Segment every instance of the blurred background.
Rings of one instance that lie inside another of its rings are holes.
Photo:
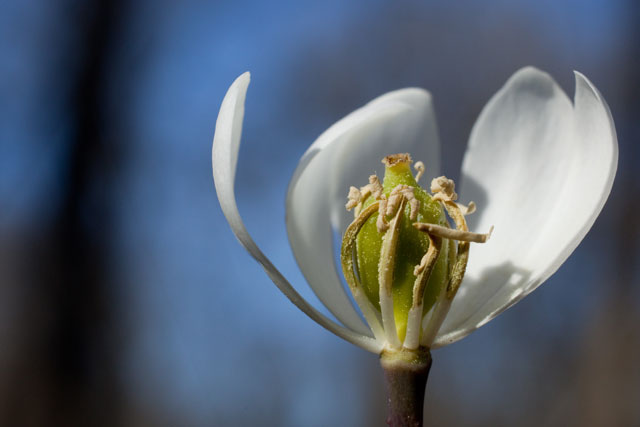
[[[218,108],[229,85],[242,71],[252,71],[236,185],[239,208],[250,232],[281,272],[310,300],[317,302],[297,268],[286,238],[284,211],[285,188],[300,156],[321,132],[344,115],[386,91],[408,86],[425,87],[433,93],[443,149],[444,173],[456,179],[470,129],[484,104],[520,66],[533,65],[550,73],[572,98],[574,68],[589,77],[607,99],[617,126],[621,157],[613,193],[594,227],[573,255],[546,284],[509,311],[462,341],[435,352],[425,405],[427,419],[436,426],[640,426],[640,249],[640,181],[638,174],[640,126],[640,2],[633,0],[589,0],[520,2],[327,0],[322,2],[55,0],[5,1],[0,4],[0,426],[92,425],[99,426],[383,426],[386,399],[377,357],[346,343],[316,325],[286,300],[235,240],[218,207],[211,175],[210,150]]]

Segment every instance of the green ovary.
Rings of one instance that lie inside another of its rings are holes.
[[[395,322],[398,335],[401,341],[405,338],[408,314],[412,305],[413,287],[415,282],[414,269],[420,262],[429,247],[429,239],[427,235],[415,229],[412,224],[416,222],[429,223],[448,226],[446,218],[442,208],[438,202],[432,201],[430,196],[415,181],[408,163],[403,162],[386,167],[383,185],[384,193],[387,197],[396,186],[402,184],[414,187],[414,194],[420,205],[417,220],[410,220],[410,207],[407,202],[401,221],[394,267],[392,290]],[[378,213],[369,218],[360,231],[356,241],[357,271],[366,294],[378,311],[380,311],[378,269],[382,244],[383,233],[378,232],[376,224]],[[446,285],[449,275],[448,255],[449,241],[444,238],[439,255],[433,269],[424,294],[423,317],[432,307],[441,291]],[[366,207],[375,201],[371,196],[362,205]]]

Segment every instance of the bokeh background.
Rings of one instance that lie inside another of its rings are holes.
[[[383,381],[377,358],[332,336],[292,306],[234,239],[218,206],[211,177],[210,148],[217,112],[227,87],[242,71],[252,71],[236,187],[240,210],[250,232],[279,269],[307,297],[317,302],[298,270],[287,242],[284,224],[285,188],[301,154],[324,129],[347,113],[386,91],[408,86],[426,87],[435,97],[446,174],[457,179],[470,128],[487,100],[517,68],[531,64],[551,73],[572,97],[574,68],[588,76],[606,97],[616,122],[620,147],[619,169],[611,197],[589,235],[556,274],[525,300],[464,340],[436,352],[424,406],[429,421],[436,426],[640,426],[640,250],[640,180],[638,176],[640,125],[640,2],[635,0],[507,1],[242,1],[7,0],[0,3],[0,426],[88,425],[101,426],[383,426],[385,407]]]

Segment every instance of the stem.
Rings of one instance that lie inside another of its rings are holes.
[[[381,354],[380,361],[385,374],[388,396],[388,413],[387,424],[392,427],[423,427],[423,410],[425,389],[432,360],[429,350],[425,347],[421,347],[416,350],[403,349],[396,351],[384,350]]]

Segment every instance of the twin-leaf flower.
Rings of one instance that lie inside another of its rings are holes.
[[[217,120],[212,152],[214,180],[221,208],[238,240],[261,265],[278,288],[309,317],[342,338],[376,354],[390,348],[436,348],[463,338],[530,293],[559,268],[588,232],[609,196],[617,167],[618,151],[614,125],[607,105],[597,89],[580,73],[575,72],[576,88],[573,104],[548,74],[530,67],[519,70],[487,104],[472,130],[461,173],[461,200],[478,202],[478,212],[472,216],[472,230],[495,230],[488,244],[474,245],[469,258],[469,243],[486,241],[487,236],[468,232],[464,216],[475,207],[456,205],[453,183],[442,177],[431,182],[432,197],[417,185],[405,157],[389,157],[383,182],[373,178],[363,188],[349,187],[362,182],[376,170],[380,160],[393,153],[407,153],[428,164],[429,177],[439,177],[439,143],[431,95],[422,89],[403,89],[383,95],[333,125],[314,142],[301,160],[287,192],[287,228],[292,249],[305,278],[323,303],[342,324],[329,319],[304,300],[255,244],[240,218],[235,199],[234,182],[249,76],[246,72],[231,85],[223,101]],[[365,324],[351,303],[337,273],[332,230],[344,238],[341,256],[344,275],[366,320]],[[346,212],[343,200],[348,191],[350,213]],[[417,162],[418,175],[425,169]],[[450,227],[445,211],[452,220]]]

